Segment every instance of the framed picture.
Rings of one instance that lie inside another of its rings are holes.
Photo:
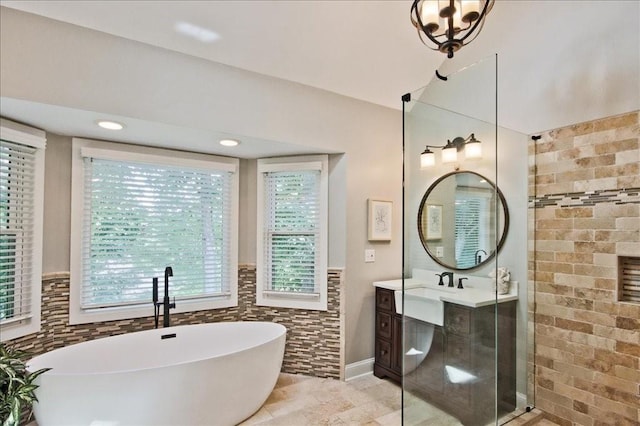
[[[369,199],[368,202],[368,241],[391,241],[392,214],[392,202],[388,201]]]
[[[428,204],[430,205],[426,205],[427,211],[427,216],[426,239],[429,240],[436,240],[442,238],[442,205]]]

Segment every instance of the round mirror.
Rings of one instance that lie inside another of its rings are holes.
[[[509,223],[508,209],[503,195],[490,180],[477,173],[468,171],[457,171],[442,176],[429,187],[420,203],[417,220],[419,236],[423,246],[431,258],[440,265],[455,270],[467,270],[479,267],[490,260],[496,253],[496,242],[498,240],[497,251],[505,241]],[[499,229],[498,238],[496,238],[496,228]],[[498,214],[496,227],[496,209]],[[498,197],[496,204],[496,192]]]

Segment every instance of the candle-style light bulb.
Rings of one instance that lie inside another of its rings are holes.
[[[439,23],[439,15],[438,0],[423,0],[420,6],[420,18],[424,27],[428,32],[432,33],[438,30],[440,26]]]
[[[461,13],[462,17],[462,21],[469,24],[473,22],[479,18],[480,4],[479,0],[462,0],[461,3],[462,12]]]

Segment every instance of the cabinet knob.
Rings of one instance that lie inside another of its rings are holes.
[[[388,325],[388,323],[384,322],[382,322],[381,326],[383,327],[387,327]]]

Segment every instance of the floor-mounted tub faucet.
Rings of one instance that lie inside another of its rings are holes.
[[[169,327],[170,325],[169,314],[169,310],[176,307],[175,302],[175,298],[173,303],[170,303],[169,294],[169,280],[168,278],[173,276],[172,268],[168,266],[165,269],[164,295],[164,299],[163,303],[164,307],[163,318],[163,327]]]
[[[154,312],[155,328],[158,328],[158,323],[160,311],[160,306],[163,306],[163,327],[170,327],[170,318],[169,311],[176,307],[175,300],[174,297],[174,302],[170,302],[169,293],[169,277],[173,276],[172,267],[168,266],[165,268],[164,279],[164,295],[163,302],[158,301],[158,277],[153,277],[153,294]]]

